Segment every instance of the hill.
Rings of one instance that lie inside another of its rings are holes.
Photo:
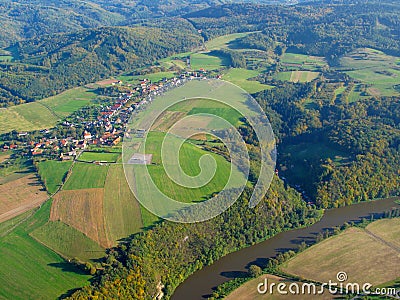
[[[87,84],[126,71],[131,71],[139,67],[152,63],[158,59],[191,49],[201,44],[201,38],[187,22],[182,20],[168,26],[152,27],[106,27],[95,29],[89,29],[74,33],[68,34],[48,35],[15,44],[12,49],[12,54],[15,62],[6,62],[0,63],[0,101],[3,107],[12,102],[16,104],[27,101],[31,101],[55,95],[68,88]]]

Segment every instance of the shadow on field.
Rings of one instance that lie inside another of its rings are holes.
[[[62,263],[53,263],[47,264],[52,267],[61,269],[64,272],[68,272],[77,274],[82,275],[87,275],[87,273],[75,266],[70,263],[64,262],[60,262]]]
[[[69,290],[57,298],[57,300],[67,299],[67,298],[71,297],[74,293],[80,289],[81,288],[77,288]]]

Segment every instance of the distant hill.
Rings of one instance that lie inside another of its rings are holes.
[[[16,61],[11,63],[0,63],[0,102],[1,106],[7,106],[7,101],[12,101],[17,104],[20,98],[24,101],[31,101],[54,95],[74,86],[79,86],[126,71],[131,71],[136,68],[150,64],[159,59],[173,54],[190,50],[200,45],[203,40],[189,23],[183,20],[174,20],[173,27],[168,28],[164,26],[160,28],[150,27],[105,27],[94,29],[87,29],[76,33],[49,35],[17,43],[11,48]],[[15,98],[10,98],[11,93]]]
[[[151,19],[165,17],[180,16],[187,13],[223,4],[235,2],[248,2],[269,4],[283,3],[287,3],[291,4],[304,1],[292,0],[191,0],[117,0],[113,1],[103,0],[92,0],[88,1],[74,0],[61,0],[57,1],[47,0],[0,0],[0,25],[3,30],[0,33],[0,48],[5,47],[17,41],[38,37],[45,34],[64,33],[69,33],[84,29],[106,26],[121,26],[135,24],[144,19]]]

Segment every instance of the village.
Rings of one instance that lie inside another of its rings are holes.
[[[124,136],[126,125],[133,114],[146,108],[149,103],[153,101],[154,97],[183,84],[188,80],[207,78],[207,70],[202,69],[194,72],[184,72],[171,79],[163,79],[157,82],[152,82],[144,76],[136,86],[118,80],[108,80],[99,83],[114,91],[113,87],[124,87],[127,92],[112,93],[107,101],[101,103],[101,105],[85,107],[63,120],[55,128],[29,132],[12,132],[1,137],[2,151],[11,151],[24,157],[54,159],[65,161],[77,159],[82,152],[89,148],[96,148],[96,152],[102,149],[107,152],[107,147],[113,147],[120,144]]]

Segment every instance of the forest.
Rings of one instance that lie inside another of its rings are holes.
[[[201,42],[201,38],[193,32],[192,28],[186,29],[187,24],[183,21],[174,28],[151,28],[139,27],[131,28],[125,27],[90,29],[76,33],[48,36],[20,42],[14,45],[13,54],[20,63],[8,62],[0,63],[0,102],[3,107],[13,104],[19,104],[36,100],[51,96],[73,87],[80,86],[100,80],[122,72],[132,71],[140,67],[152,64],[157,60],[171,55],[175,53],[184,52],[199,46]]]

